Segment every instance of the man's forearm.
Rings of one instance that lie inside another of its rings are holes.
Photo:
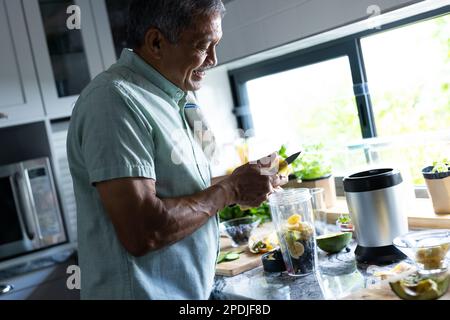
[[[191,196],[169,199],[160,199],[153,197],[147,201],[153,202],[149,206],[156,209],[143,215],[146,217],[143,231],[145,235],[145,241],[148,251],[157,250],[171,244],[181,240],[194,232],[203,225],[220,210],[226,206],[234,203],[235,199],[233,187],[230,183],[224,181]],[[145,205],[141,210],[145,210]]]

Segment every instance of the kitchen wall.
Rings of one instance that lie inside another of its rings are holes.
[[[227,13],[223,22],[224,38],[218,50],[218,57],[221,64],[304,38],[367,18],[377,13],[376,6],[383,13],[416,3],[424,0],[276,0],[236,0],[230,2],[226,5]],[[369,7],[374,8],[374,11],[367,12]]]

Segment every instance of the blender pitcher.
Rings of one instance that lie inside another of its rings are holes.
[[[297,188],[277,191],[270,195],[269,202],[272,217],[278,236],[284,261],[289,275],[296,276],[304,276],[312,273],[316,270],[317,254],[313,213],[311,202],[311,195],[308,189]]]

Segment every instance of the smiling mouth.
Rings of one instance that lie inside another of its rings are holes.
[[[203,70],[194,70],[193,73],[195,75],[198,77],[202,77],[201,78],[205,76],[206,72]]]

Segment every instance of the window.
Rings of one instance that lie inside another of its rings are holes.
[[[373,106],[378,136],[383,137],[408,133],[436,131],[450,128],[450,45],[449,41],[450,15],[444,16],[361,39],[361,43]]]
[[[378,136],[385,137],[398,141],[396,145],[389,148],[382,148],[378,153],[379,160],[408,163],[415,184],[424,184],[421,172],[421,168],[443,156],[444,150],[449,150],[450,108],[450,45],[449,41],[450,15],[443,16],[367,37],[360,40],[367,73],[368,82]]]
[[[352,140],[361,139],[361,133],[352,86],[353,86],[348,57],[342,57],[251,80],[246,84],[250,111],[253,121],[255,136],[264,141],[273,141],[274,145],[270,147],[275,150],[280,147],[280,142],[287,144],[307,144],[324,142],[344,144]],[[323,137],[327,137],[325,142]]]
[[[372,30],[344,39],[230,72],[230,76],[234,89],[237,117],[242,129],[247,130],[265,151],[273,150],[283,144],[312,144],[321,143],[326,146],[333,161],[335,174],[349,174],[353,169],[384,164],[391,164],[407,171],[415,185],[424,185],[421,169],[442,157],[450,157],[450,43],[448,31],[450,27],[450,15],[446,12],[436,12],[407,19],[408,24],[400,22],[387,26],[384,30]]]

